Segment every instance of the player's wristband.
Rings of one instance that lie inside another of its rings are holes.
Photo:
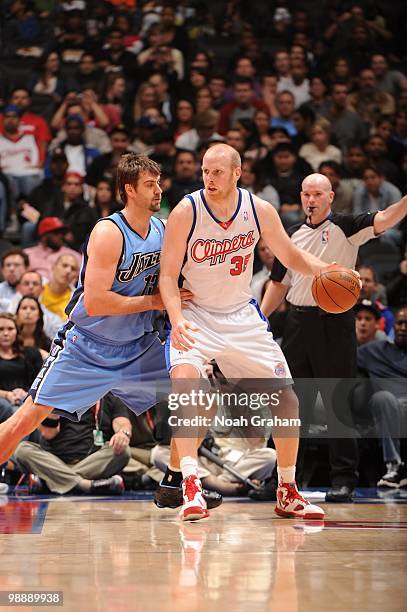
[[[59,424],[59,419],[53,419],[46,417],[41,423],[43,426],[51,428],[57,428]]]

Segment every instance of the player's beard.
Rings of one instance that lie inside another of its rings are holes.
[[[161,199],[159,200],[153,200],[150,205],[150,211],[154,212],[158,212],[160,210],[161,200]]]

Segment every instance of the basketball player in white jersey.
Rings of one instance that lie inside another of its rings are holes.
[[[173,379],[196,379],[205,376],[204,363],[215,358],[226,378],[281,378],[280,402],[285,418],[298,418],[298,401],[292,389],[291,375],[282,351],[267,328],[267,323],[252,297],[250,289],[255,245],[261,236],[269,248],[284,265],[306,275],[314,275],[329,267],[326,263],[294,246],[287,235],[273,206],[236,185],[242,172],[240,155],[230,146],[217,143],[206,152],[202,164],[204,189],[187,196],[175,207],[167,222],[161,261],[160,292],[171,322],[170,346],[167,351],[167,364]],[[296,427],[292,437],[274,437],[278,460],[279,484],[275,511],[279,516],[310,519],[325,517],[322,509],[309,503],[299,494],[295,482],[295,468],[298,446],[298,431]],[[182,471],[183,503],[180,515],[182,520],[195,520],[206,517],[208,513],[197,473],[197,449],[200,441],[195,438],[175,437],[177,452],[172,452],[169,468],[170,472]],[[192,292],[193,297],[187,309],[182,310],[178,282],[181,273],[184,279],[183,287]]]

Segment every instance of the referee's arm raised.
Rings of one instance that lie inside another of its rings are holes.
[[[275,209],[269,203],[254,196],[255,207],[260,226],[261,236],[269,248],[279,260],[286,268],[302,274],[310,276],[318,274],[321,271],[328,268],[333,264],[328,264],[311,254],[299,248],[294,245],[285,231],[279,216]]]
[[[401,221],[405,217],[407,213],[407,194],[401,200],[389,206],[384,210],[377,212],[375,216],[373,225],[375,233],[379,234],[391,228]]]

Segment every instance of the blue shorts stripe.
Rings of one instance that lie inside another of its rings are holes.
[[[270,330],[270,325],[268,320],[261,310],[257,301],[255,298],[252,298],[249,303],[253,305],[256,309],[261,319],[266,322],[268,326],[268,330]]]

